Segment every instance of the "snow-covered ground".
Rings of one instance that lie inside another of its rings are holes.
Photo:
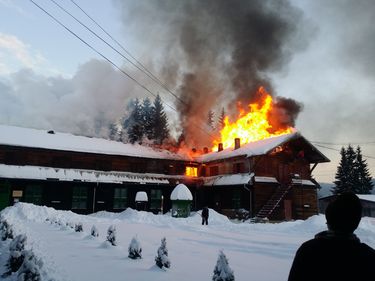
[[[195,213],[188,218],[172,218],[170,214],[160,215],[129,209],[121,213],[100,212],[92,215],[78,215],[69,211],[58,211],[51,208],[36,206],[24,203],[19,203],[14,206],[4,209],[1,213],[12,226],[16,234],[23,234],[27,236],[26,249],[33,249],[36,256],[42,259],[46,276],[57,281],[72,281],[135,280],[144,281],[171,280],[176,281],[211,280],[220,249],[224,252],[234,273],[236,281],[246,280],[269,281],[286,280],[296,250],[303,241],[312,238],[314,234],[325,229],[325,219],[323,215],[314,216],[305,221],[286,222],[275,224],[254,224],[233,222],[210,209],[209,226],[202,226],[200,215]],[[375,219],[365,217],[355,233],[364,242],[375,248]],[[155,257],[163,237],[166,237],[171,268],[163,270],[155,266]],[[134,260],[128,258],[128,245],[136,235],[142,247],[142,259]],[[5,270],[4,265],[8,257],[9,240],[0,243],[0,269],[2,274]],[[116,225],[118,246],[113,246],[105,242],[109,225]],[[83,232],[75,232],[67,223],[73,225],[80,222],[83,224]],[[92,237],[89,232],[94,224],[98,229],[100,237]],[[2,280],[17,280],[14,274]]]

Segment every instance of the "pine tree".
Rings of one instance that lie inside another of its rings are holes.
[[[168,119],[166,113],[164,112],[164,108],[162,102],[162,101],[159,95],[158,94],[154,101],[152,109],[152,131],[153,129],[152,140],[153,138],[155,144],[157,144],[161,145],[165,139],[169,138]]]
[[[368,169],[366,161],[362,158],[362,153],[359,145],[356,150],[355,169],[356,173],[355,184],[355,193],[360,194],[370,194],[373,187],[372,178]]]
[[[107,231],[107,238],[106,238],[108,242],[109,242],[114,246],[118,245],[117,244],[116,237],[116,227],[113,225],[109,226],[109,227]]]
[[[349,166],[348,168],[348,162],[346,156],[346,151],[344,147],[342,147],[340,152],[341,158],[335,177],[336,180],[334,181],[335,185],[330,191],[334,194],[339,194],[345,191],[347,184],[348,179],[347,178]]]
[[[164,237],[161,241],[161,246],[158,248],[157,255],[155,258],[156,265],[160,268],[166,267],[164,268],[170,268],[170,261],[168,257],[168,251],[166,245],[166,238]]]
[[[225,124],[225,111],[224,107],[223,107],[220,115],[218,121],[218,127],[217,125],[218,130],[222,130],[224,128]]]
[[[141,106],[138,98],[137,97],[129,106],[131,109],[129,116],[124,122],[124,129],[126,126],[127,132],[127,136],[130,142],[133,143],[137,142],[141,142],[143,135],[142,119],[141,110]]]
[[[142,249],[140,244],[137,238],[138,237],[133,237],[130,243],[128,249],[128,253],[129,251],[128,257],[132,259],[138,259],[142,258],[141,253],[142,253]]]
[[[228,261],[223,251],[220,251],[216,265],[214,269],[214,274],[212,278],[213,281],[234,281],[235,279],[233,270],[229,267]]]
[[[95,225],[93,225],[90,232],[91,234],[91,236],[96,237],[100,236],[99,235],[98,229],[97,229]]]
[[[76,232],[83,232],[83,224],[80,222],[75,224],[75,229],[74,227],[75,231]]]
[[[21,267],[18,272],[18,281],[40,281],[43,279],[42,276],[42,270],[43,262],[35,256],[35,255],[30,249],[29,251],[25,251],[25,257],[24,262],[23,262]]]
[[[115,140],[115,141],[119,140],[119,136],[120,137],[118,129],[116,124],[115,123],[111,123],[110,125],[109,123],[109,139],[111,140]]]
[[[11,225],[9,224],[5,218],[1,218],[0,223],[0,230],[1,240],[4,241],[7,239],[13,239],[14,237],[13,233],[13,229]]]
[[[211,110],[209,110],[207,117],[207,124],[209,127],[210,128],[213,130],[215,129],[214,124],[214,112]]]
[[[26,236],[21,234],[22,235],[17,235],[12,241],[9,246],[10,255],[6,265],[8,270],[5,274],[5,275],[9,275],[13,272],[16,272],[21,266],[24,261],[25,257],[25,248],[26,240],[27,240]]]
[[[141,110],[142,126],[144,131],[144,135],[149,139],[152,139],[153,136],[152,119],[153,108],[151,102],[149,98],[145,98],[143,101]]]

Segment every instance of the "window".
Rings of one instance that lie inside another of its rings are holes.
[[[116,209],[125,209],[127,206],[127,199],[128,201],[127,194],[127,189],[125,188],[115,188],[114,191],[114,195],[113,208]]]
[[[241,191],[239,190],[234,190],[232,194],[232,208],[235,209],[239,209],[241,206]]]
[[[73,187],[72,205],[72,209],[86,209],[87,207],[87,200],[88,194],[87,187],[83,186],[77,186]]]
[[[30,185],[26,186],[24,197],[24,202],[31,203],[38,205],[41,205],[42,203],[42,187],[38,185]]]
[[[209,168],[210,172],[210,176],[214,176],[219,174],[219,167],[217,166],[213,166]]]
[[[244,163],[242,162],[238,162],[240,163],[234,163],[233,166],[233,173],[244,173]]]
[[[198,171],[197,167],[195,167],[187,166],[185,170],[185,175],[188,176],[193,177],[197,177],[198,175]]]
[[[161,190],[155,189],[151,189],[150,198],[150,209],[159,209],[161,208],[162,192]]]

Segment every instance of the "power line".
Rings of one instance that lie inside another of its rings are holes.
[[[333,148],[318,144],[315,143],[316,146],[327,149],[336,151],[340,152],[342,150],[338,149]],[[371,159],[375,159],[375,157],[373,156],[364,155],[362,154],[363,157]]]
[[[136,62],[135,63],[119,51],[90,28],[77,18],[68,11],[54,0],[49,0],[52,2],[63,11],[71,17],[95,36],[109,47],[123,58],[133,65],[136,68],[164,89],[175,98],[186,106],[188,104],[175,94],[158,78],[133,56],[116,40],[106,31],[90,16],[77,4],[72,0],[70,1],[74,4],[91,20],[117,44]],[[141,67],[137,66],[137,62]]]
[[[349,144],[354,145],[362,145],[375,144],[375,141],[363,142],[356,142],[340,143],[325,142],[317,141],[309,141],[312,143],[326,145],[340,146],[351,145]]]
[[[28,0],[31,2],[37,7],[45,13],[61,26],[70,33],[87,46],[97,54],[126,76],[142,88],[153,96],[156,97],[157,95],[155,94],[149,89],[121,68],[107,57],[100,52],[83,39],[65,25],[55,17],[42,7],[32,0]],[[195,126],[211,137],[213,136],[203,128],[196,124],[195,125]],[[163,103],[168,106],[170,108],[177,113],[178,113],[177,109],[167,103]],[[50,1],[54,2],[54,0]]]

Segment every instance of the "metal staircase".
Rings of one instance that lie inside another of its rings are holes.
[[[268,219],[272,214],[280,205],[280,203],[292,187],[292,183],[288,185],[280,185],[276,191],[275,191],[271,197],[266,203],[259,211],[255,217],[253,219],[254,222],[264,221]]]

